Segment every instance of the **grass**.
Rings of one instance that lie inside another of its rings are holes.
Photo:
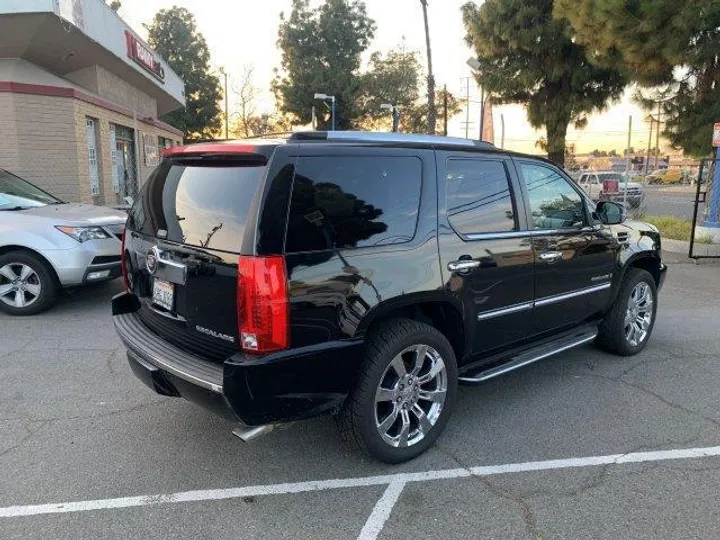
[[[692,226],[691,220],[684,219],[669,215],[663,215],[659,216],[643,216],[642,220],[656,226],[660,231],[663,237],[678,240],[690,241]],[[713,235],[705,234],[701,234],[695,236],[695,242],[705,244],[709,244],[713,242]]]

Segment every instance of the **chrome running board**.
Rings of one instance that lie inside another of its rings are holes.
[[[570,349],[580,346],[594,340],[598,333],[597,329],[593,328],[543,345],[521,353],[513,357],[499,365],[495,365],[491,367],[483,367],[479,368],[473,372],[460,376],[459,381],[465,383],[479,383],[515,370]]]

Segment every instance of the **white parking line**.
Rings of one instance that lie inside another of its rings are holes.
[[[376,504],[370,516],[366,522],[357,540],[376,540],[382,530],[405,486],[405,482],[391,482],[388,486],[383,495]]]
[[[573,458],[477,467],[441,470],[318,481],[313,481],[220,489],[190,491],[162,494],[34,505],[14,506],[0,508],[0,518],[5,518],[146,506],[152,505],[221,500],[254,496],[291,494],[336,489],[432,481],[473,476],[484,476],[572,468],[700,458],[720,456],[720,446],[711,447],[656,451]]]

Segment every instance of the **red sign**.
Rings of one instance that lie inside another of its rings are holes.
[[[159,60],[152,51],[147,48],[132,32],[125,30],[127,50],[127,55],[138,64],[160,81],[164,83],[165,75],[164,69]]]
[[[612,180],[607,180],[603,181],[603,187],[602,189],[603,193],[618,193],[619,189],[618,188],[618,184],[619,184],[618,180],[614,180],[610,179]]]
[[[712,145],[715,147],[719,147],[720,149],[720,122],[714,124],[713,129],[713,134]]]

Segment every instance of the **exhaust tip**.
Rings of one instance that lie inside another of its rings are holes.
[[[241,425],[232,430],[232,434],[239,438],[244,442],[248,443],[270,432],[275,428],[274,424],[269,424],[265,425],[252,427]]]

